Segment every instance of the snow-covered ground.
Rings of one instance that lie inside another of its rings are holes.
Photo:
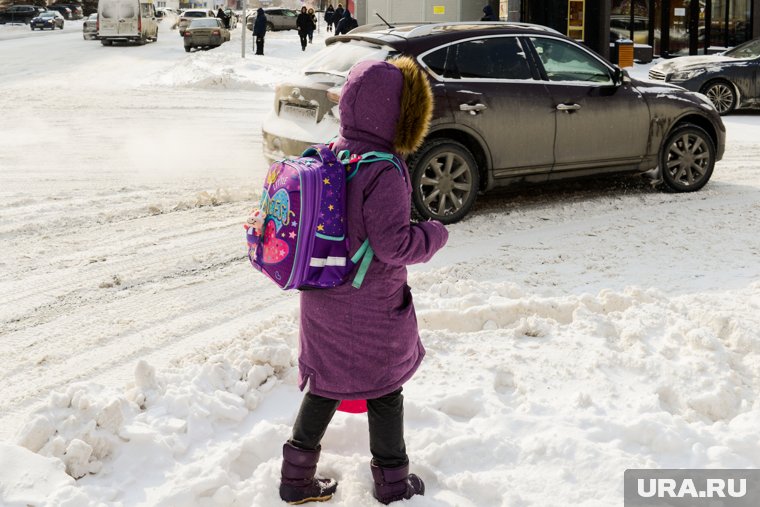
[[[260,124],[272,105],[274,85],[316,53],[324,34],[303,55],[294,31],[267,35],[267,56],[240,59],[239,31],[230,43],[214,51],[185,54],[180,37],[163,26],[157,43],[139,47],[104,47],[73,32],[18,37],[0,27],[0,330],[0,505],[276,506],[281,446],[288,436],[301,396],[296,387],[297,295],[278,291],[246,263],[240,222],[253,203],[266,167],[261,155]],[[636,180],[571,183],[482,196],[470,218],[450,227],[450,243],[432,262],[409,270],[421,331],[428,354],[418,374],[405,386],[407,439],[413,469],[427,481],[427,494],[408,503],[419,506],[473,506],[622,505],[622,477],[626,467],[759,467],[760,372],[760,116],[743,113],[727,117],[728,147],[707,188],[689,195],[661,193]],[[372,506],[366,417],[338,413],[326,436],[320,470],[341,482],[332,506]]]

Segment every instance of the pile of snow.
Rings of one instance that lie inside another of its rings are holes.
[[[194,51],[185,57],[161,69],[147,78],[144,86],[149,88],[160,87],[202,89],[222,89],[255,91],[272,90],[277,84],[287,80],[298,73],[305,63],[324,47],[325,33],[315,34],[314,43],[309,46],[306,54],[301,51],[299,39],[296,30],[268,33],[265,39],[265,55],[254,55],[252,48],[253,37],[249,31],[246,35],[246,59],[241,61],[241,46],[239,29],[232,32],[232,40],[216,48],[206,51]]]
[[[455,280],[449,267],[412,275],[422,337],[429,353],[416,377],[405,386],[407,442],[414,469],[427,480],[428,494],[412,503],[421,506],[458,506],[545,505],[560,497],[568,504],[616,505],[622,495],[622,472],[627,468],[662,467],[757,467],[760,445],[755,437],[760,407],[755,395],[760,386],[760,282],[733,293],[699,294],[669,297],[651,288],[541,298],[514,284]],[[82,382],[51,394],[46,405],[19,434],[19,445],[55,460],[77,483],[62,482],[49,491],[49,498],[94,506],[105,501],[110,505],[263,506],[276,505],[281,445],[287,439],[301,397],[296,388],[297,311],[289,310],[229,340],[221,340],[175,362],[173,367],[158,373],[144,361],[137,364],[134,383],[121,392]],[[372,505],[365,416],[337,414],[325,438],[321,472],[338,478],[340,485],[332,506]],[[1,498],[31,501],[40,494],[21,485],[4,492]]]

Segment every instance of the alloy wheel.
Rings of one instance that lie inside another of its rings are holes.
[[[724,114],[729,112],[733,109],[735,100],[734,93],[729,84],[725,83],[715,83],[708,88],[705,93],[720,114]]]
[[[673,182],[686,188],[703,185],[703,179],[710,173],[711,157],[710,149],[702,137],[692,132],[684,132],[683,134],[673,139],[667,150],[665,169]]]
[[[470,195],[474,190],[472,167],[458,154],[453,152],[442,152],[431,158],[425,168],[420,180],[420,186],[424,205],[435,215],[441,217],[459,212],[469,201]]]

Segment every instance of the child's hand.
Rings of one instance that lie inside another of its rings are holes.
[[[259,236],[261,235],[264,223],[264,214],[259,208],[254,208],[251,212],[244,226],[245,229],[253,228],[256,235]]]

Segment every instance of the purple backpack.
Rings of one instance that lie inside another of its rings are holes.
[[[404,175],[393,154],[373,152],[353,157],[345,150],[336,156],[327,145],[315,145],[305,151],[300,158],[277,161],[271,165],[267,174],[259,208],[265,215],[261,236],[254,234],[253,228],[247,229],[248,256],[252,265],[265,274],[283,289],[329,288],[344,284],[356,264],[361,263],[352,284],[356,288],[360,287],[374,254],[367,239],[351,257],[346,232],[346,185],[363,164],[381,161],[391,162]]]

